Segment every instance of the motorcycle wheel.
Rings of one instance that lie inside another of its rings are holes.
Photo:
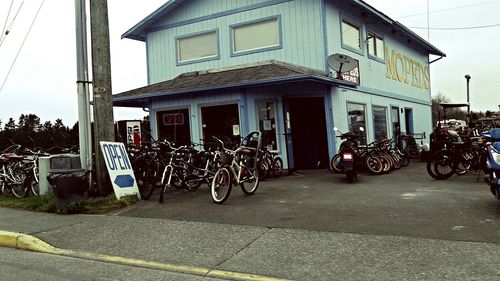
[[[357,175],[355,171],[353,170],[351,171],[346,171],[346,178],[349,183],[353,183],[357,181]]]

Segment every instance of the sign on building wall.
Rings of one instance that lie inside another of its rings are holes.
[[[343,80],[355,83],[358,85],[360,85],[360,76],[359,65],[359,61],[357,60],[355,60],[357,65],[354,69],[348,72],[342,72],[341,75],[343,79]]]
[[[430,89],[430,80],[429,65],[420,62],[413,58],[402,53],[397,50],[389,49],[389,47],[385,47],[386,69],[386,77],[421,89]]]
[[[163,125],[184,125],[184,114],[182,113],[165,113],[167,114],[163,114],[162,119],[163,117]]]

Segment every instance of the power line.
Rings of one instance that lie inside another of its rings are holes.
[[[483,79],[478,79],[476,78],[475,80],[486,82],[491,83],[500,84],[500,81],[489,80]]]
[[[500,1],[500,0],[492,0],[494,1],[490,1],[473,4],[466,5],[449,8],[431,11],[430,12],[426,12],[418,13],[400,17],[397,18],[399,19],[412,17],[426,15],[429,13],[436,13],[445,12],[458,9],[471,7],[483,5],[492,3]]]
[[[475,26],[463,27],[410,27],[408,28],[418,29],[422,29],[441,30],[461,30],[480,29],[485,28],[496,27],[500,26],[500,24],[494,24],[490,25]]]
[[[3,42],[4,42],[6,37],[10,32],[14,23],[14,22],[18,15],[24,3],[24,0],[23,1],[19,7],[14,17],[9,25],[5,31],[3,38],[1,38],[0,43],[0,48]]]
[[[46,0],[42,0],[42,1],[28,30],[26,36],[25,36],[21,45],[18,51],[10,68],[0,88],[0,94],[3,89],[11,72],[18,57],[22,49],[31,30],[34,24],[43,5],[45,1]]]
[[[0,41],[4,36],[4,34],[7,24],[10,14],[14,1],[15,0],[12,0],[8,11],[7,15],[2,32],[0,35]]]

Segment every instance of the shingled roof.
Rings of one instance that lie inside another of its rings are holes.
[[[325,71],[319,70],[297,65],[290,64],[279,61],[272,60],[263,62],[237,66],[227,68],[190,72],[181,74],[174,79],[131,90],[113,95],[113,105],[119,106],[143,107],[150,103],[152,98],[203,92],[217,90],[259,86],[302,81],[313,81],[325,84],[355,86],[355,84],[350,82],[336,79],[329,75],[325,75]]]

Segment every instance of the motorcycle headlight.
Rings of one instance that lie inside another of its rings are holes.
[[[495,162],[499,165],[500,165],[500,153],[494,152],[496,151],[491,151],[493,157],[492,157]]]

